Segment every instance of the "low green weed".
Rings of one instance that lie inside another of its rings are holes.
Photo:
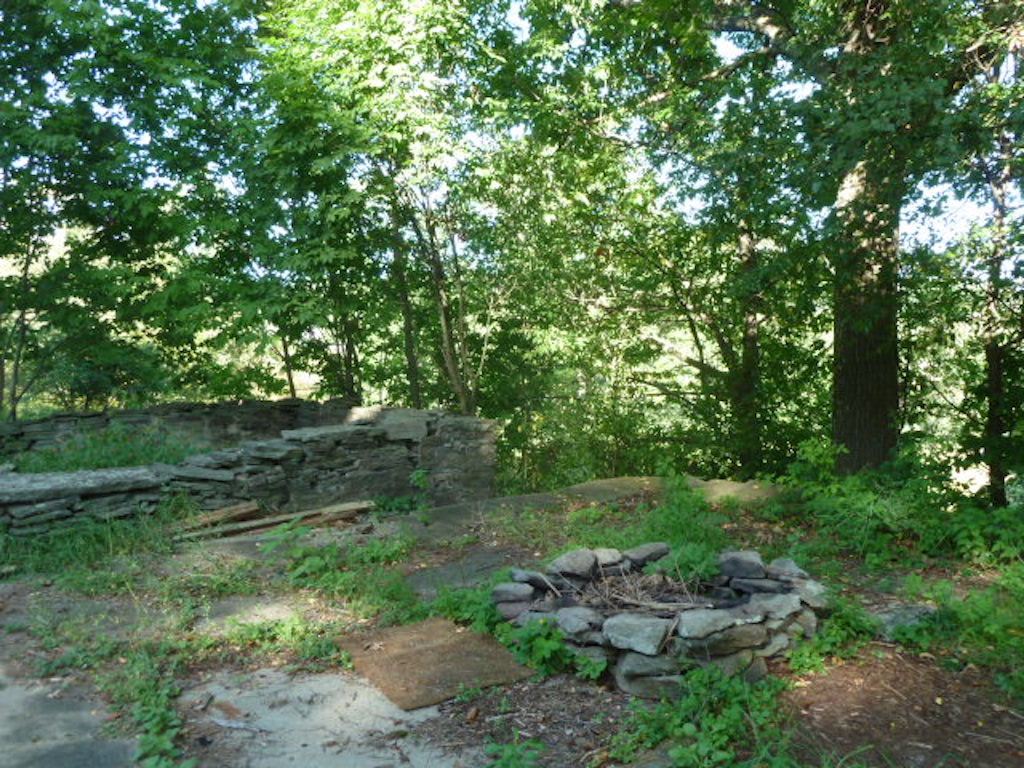
[[[490,743],[485,748],[485,753],[493,759],[486,768],[540,768],[543,764],[540,760],[546,746],[535,740],[530,740],[523,742],[516,742],[509,744]]]
[[[1024,615],[1020,608],[1024,601],[1024,563],[1016,563],[1000,570],[993,586],[971,592],[962,597],[958,596],[952,583],[944,580],[928,585],[910,583],[912,594],[927,597],[939,607],[937,612],[916,625],[899,629],[896,639],[910,647],[925,651],[943,651],[961,659],[990,667],[995,670],[995,681],[1005,692],[1017,699],[1024,700]]]
[[[428,509],[430,505],[429,500],[430,478],[428,470],[423,469],[416,469],[409,474],[409,481],[415,492],[404,496],[392,497],[378,497],[374,498],[375,508],[375,514],[383,516],[413,512],[422,512]]]
[[[37,536],[23,538],[0,534],[0,558],[27,573],[55,575],[65,587],[87,591],[121,591],[134,584],[141,566],[134,559],[173,552],[174,542],[168,531],[169,526],[183,514],[181,500],[170,500],[152,513],[126,519],[102,520],[89,519],[74,526]]]
[[[584,679],[596,680],[606,671],[607,661],[592,658],[575,652],[565,641],[565,637],[554,621],[547,619],[542,619],[518,626],[502,622],[494,630],[495,637],[513,652],[519,662],[536,670],[541,678],[569,670]]]
[[[492,633],[503,621],[492,599],[490,586],[460,589],[442,588],[435,599],[430,603],[427,609],[431,615],[448,617],[461,624],[467,625],[474,631],[482,633]]]
[[[107,666],[97,677],[98,686],[109,696],[117,707],[128,712],[133,723],[140,731],[135,759],[145,768],[190,768],[196,764],[194,760],[180,761],[181,751],[176,742],[183,724],[174,704],[182,689],[175,681],[183,669],[183,656],[187,650],[181,644],[167,641],[142,643],[122,657],[120,663]]]
[[[664,700],[655,705],[635,703],[628,719],[612,743],[610,752],[614,759],[629,762],[645,751],[667,742],[669,757],[676,768],[739,768],[770,765],[774,768],[796,768],[797,763],[787,756],[788,740],[784,727],[785,719],[777,703],[777,696],[786,684],[771,677],[752,687],[739,676],[728,676],[711,664],[688,672],[683,693],[679,701]]]
[[[875,635],[877,624],[864,610],[858,602],[841,598],[832,598],[830,615],[822,623],[814,637],[801,643],[789,654],[790,669],[799,674],[809,672],[820,672],[824,670],[826,661],[830,658],[849,658],[857,654]]]
[[[175,464],[194,454],[202,452],[206,447],[203,443],[157,427],[130,428],[114,424],[106,429],[75,435],[55,447],[19,454],[13,458],[17,471],[25,473],[62,472],[115,467],[142,466],[157,463]]]
[[[373,540],[362,546],[343,547],[337,544],[309,546],[298,542],[310,529],[306,526],[289,525],[280,527],[275,539],[264,551],[276,553],[278,560],[284,564],[289,581],[296,586],[315,589],[333,597],[345,599],[349,609],[362,616],[378,616],[382,623],[400,622],[422,612],[415,594],[398,571],[390,567],[402,561],[412,550],[412,541],[403,537]]]
[[[801,445],[798,460],[791,465],[789,474],[777,481],[799,497],[798,513],[810,516],[821,534],[832,541],[837,550],[855,552],[869,568],[884,568],[896,561],[906,564],[908,553],[935,555],[949,554],[955,550],[950,524],[962,499],[950,486],[948,468],[921,458],[908,449],[897,459],[879,470],[866,470],[851,476],[839,476],[834,473],[836,451],[826,444],[813,441]]]
[[[673,476],[666,479],[667,487],[663,499],[651,507],[642,504],[636,508],[614,505],[593,505],[563,512],[542,510],[511,514],[504,512],[494,516],[492,522],[504,537],[550,556],[569,549],[584,547],[616,547],[624,549],[652,541],[664,541],[675,547],[683,545],[689,548],[687,555],[703,562],[706,553],[721,551],[729,542],[722,525],[727,519],[710,506],[700,494],[689,487],[683,478]]]

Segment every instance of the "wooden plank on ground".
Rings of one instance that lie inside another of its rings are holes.
[[[224,524],[183,533],[174,538],[178,541],[184,541],[205,538],[217,538],[243,532],[250,532],[283,524],[302,521],[318,524],[356,518],[359,514],[372,510],[375,506],[372,501],[359,501],[342,503],[305,511]]]
[[[241,521],[259,516],[261,512],[259,504],[252,501],[249,501],[209,511],[198,515],[185,523],[184,530],[192,530],[209,526],[216,524]]]

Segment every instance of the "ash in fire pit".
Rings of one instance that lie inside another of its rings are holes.
[[[495,586],[492,596],[503,617],[522,626],[532,621],[554,622],[577,652],[607,662],[621,691],[650,698],[678,695],[686,669],[710,663],[754,681],[767,673],[765,659],[781,655],[799,638],[813,636],[817,626],[815,610],[827,608],[825,589],[790,559],[777,559],[766,565],[755,551],[725,551],[718,558],[718,575],[708,582],[674,579],[663,573],[644,573],[645,566],[668,557],[671,548],[665,543],[649,543],[624,552],[616,549],[578,549],[562,555],[551,563],[546,573],[515,569],[511,581]]]

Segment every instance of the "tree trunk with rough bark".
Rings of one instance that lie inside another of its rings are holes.
[[[897,321],[898,220],[903,193],[903,176],[899,161],[890,157],[860,160],[845,176],[836,202],[840,237],[833,254],[834,284],[833,434],[835,443],[843,448],[836,467],[842,473],[853,473],[868,467],[877,467],[892,457],[899,431],[899,375]]]

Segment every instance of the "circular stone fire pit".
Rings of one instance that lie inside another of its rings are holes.
[[[513,569],[511,582],[496,585],[491,595],[503,617],[522,626],[533,621],[554,622],[576,652],[607,663],[620,690],[647,698],[679,695],[685,670],[712,663],[730,674],[741,674],[753,681],[767,673],[766,659],[782,655],[797,638],[813,636],[818,625],[815,611],[828,607],[824,587],[788,558],[776,559],[766,565],[756,551],[725,551],[718,556],[718,575],[709,581],[677,579],[645,567],[670,555],[667,543],[648,543],[624,552],[616,549],[578,549],[556,558],[544,572]]]

